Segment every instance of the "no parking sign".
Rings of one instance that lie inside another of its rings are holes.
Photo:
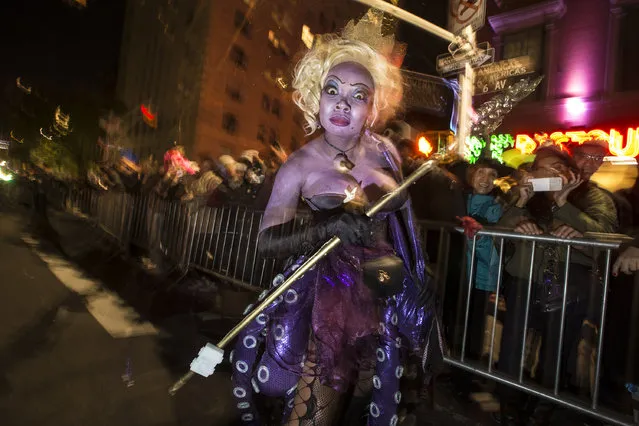
[[[466,27],[470,25],[476,31],[484,26],[486,14],[486,0],[450,0],[448,25],[451,32],[457,35]]]

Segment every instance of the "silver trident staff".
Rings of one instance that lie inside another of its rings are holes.
[[[291,286],[296,280],[300,278],[330,252],[338,246],[342,241],[336,236],[327,241],[323,246],[295,271],[278,287],[247,315],[214,346],[209,344],[201,350],[200,356],[204,356],[209,364],[217,365],[222,361],[223,355],[223,348],[227,346],[237,335],[267,307],[271,304]],[[423,164],[408,177],[395,189],[385,195],[374,204],[366,213],[367,217],[372,217],[381,210],[392,200],[423,176],[438,163],[434,160],[430,160]],[[173,395],[195,375],[192,364],[192,370],[183,375],[169,390],[169,394]],[[208,352],[203,355],[202,351]]]

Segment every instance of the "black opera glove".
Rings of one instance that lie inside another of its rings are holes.
[[[341,213],[317,224],[298,230],[293,230],[293,221],[267,228],[260,233],[258,244],[258,253],[262,256],[267,257],[286,258],[292,255],[307,254],[314,250],[317,245],[328,241],[334,236],[339,237],[343,244],[365,246],[370,245],[372,237],[372,220],[366,216],[347,213]]]

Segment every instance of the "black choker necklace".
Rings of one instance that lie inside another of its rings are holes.
[[[324,141],[330,146],[339,152],[336,156],[334,160],[334,167],[342,173],[347,173],[355,167],[355,164],[348,158],[347,153],[352,150],[357,146],[357,142],[351,147],[345,150],[343,150],[330,143],[326,138],[324,134]]]

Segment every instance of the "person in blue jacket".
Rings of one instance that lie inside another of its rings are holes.
[[[493,311],[488,307],[495,301],[490,299],[497,287],[499,257],[492,237],[485,236],[478,236],[476,241],[473,291],[471,297],[471,309],[469,321],[469,349],[471,356],[478,358],[485,354],[484,345],[484,335],[486,315]],[[480,159],[474,164],[469,166],[466,175],[466,181],[469,191],[466,200],[467,216],[471,217],[482,225],[491,226],[497,223],[503,214],[503,207],[500,201],[500,189],[494,185],[495,180],[509,174],[509,168],[491,159]],[[470,271],[472,240],[469,239],[467,253],[467,271]]]

